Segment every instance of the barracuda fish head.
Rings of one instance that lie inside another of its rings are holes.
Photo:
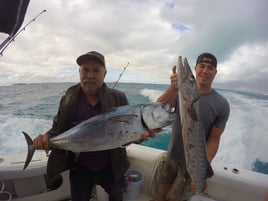
[[[150,130],[159,128],[164,127],[170,124],[175,120],[176,116],[176,114],[171,112],[171,109],[169,105],[168,104],[160,103],[155,103],[153,104],[148,104],[143,107],[141,112],[142,116],[142,120],[146,127]]]
[[[182,57],[180,55],[178,65],[179,63],[178,74],[180,93],[181,93],[183,98],[188,102],[192,103],[197,101],[199,99],[200,95],[199,95],[195,79],[187,60],[187,58],[184,59],[184,61],[182,61]]]

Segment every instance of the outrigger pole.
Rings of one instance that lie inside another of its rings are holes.
[[[120,75],[119,73],[119,78],[117,80],[114,84],[112,88],[115,88],[116,85],[119,81],[121,77],[125,71],[127,67],[129,64],[129,62],[128,62],[121,73]]]
[[[5,41],[2,42],[0,46],[0,56],[3,56],[3,53],[6,48],[7,48],[10,43],[14,41],[17,36],[23,31],[24,31],[27,26],[31,23],[36,20],[37,16],[38,17],[45,12],[47,11],[45,10],[42,11],[37,15],[23,27],[14,35],[10,34],[5,40]]]

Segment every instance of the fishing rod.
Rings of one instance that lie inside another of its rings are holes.
[[[38,17],[45,12],[47,11],[45,10],[42,11],[31,20],[23,27],[14,35],[9,35],[7,39],[5,39],[5,40],[0,46],[0,51],[1,49],[0,56],[4,56],[3,55],[4,50],[8,47],[11,42],[14,42],[16,37],[23,31],[24,31],[29,24],[35,21],[37,17]]]
[[[119,81],[121,77],[125,71],[128,65],[129,65],[129,61],[125,67],[124,66],[122,73],[121,71],[121,75],[120,73],[119,76],[116,82],[115,82],[113,87],[111,88],[115,88],[115,87]]]

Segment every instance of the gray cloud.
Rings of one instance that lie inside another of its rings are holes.
[[[176,62],[178,55],[187,56],[192,67],[194,66],[196,57],[204,51],[212,52],[217,56],[219,63],[218,73],[214,85],[226,88],[249,90],[268,94],[267,70],[268,42],[268,32],[267,15],[268,5],[265,0],[210,1],[206,0],[202,1],[186,0],[179,1],[165,0],[139,0],[125,1],[121,0],[113,1],[108,0],[96,1],[47,0],[39,2],[31,0],[25,20],[25,24],[42,10],[47,9],[46,13],[41,16],[24,31],[19,36],[14,43],[9,46],[0,59],[0,84],[22,82],[71,81],[78,81],[77,68],[75,61],[78,55],[94,49],[104,53],[110,68],[121,70],[126,63],[130,62],[127,72],[129,76],[122,78],[122,81],[136,82],[169,83],[169,76],[171,68]],[[114,81],[114,76],[107,74],[107,81]],[[0,42],[6,37],[0,34]],[[135,74],[139,75],[138,80]]]

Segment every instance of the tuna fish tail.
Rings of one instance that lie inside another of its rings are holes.
[[[24,169],[26,169],[27,168],[29,164],[32,159],[33,155],[35,151],[35,149],[33,145],[33,141],[29,135],[25,132],[22,131],[23,135],[24,135],[28,146],[28,151],[27,156],[24,166],[23,170]]]

